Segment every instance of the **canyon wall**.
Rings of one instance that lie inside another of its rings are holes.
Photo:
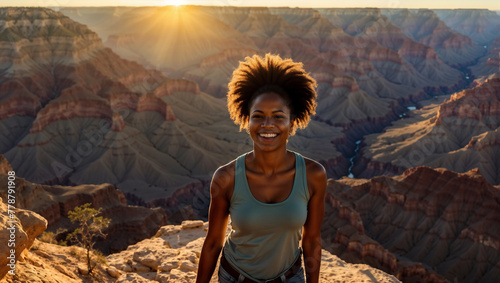
[[[464,173],[457,173],[444,169],[434,169],[427,167],[416,167],[408,170],[396,177],[381,176],[370,179],[351,179],[329,180],[327,191],[325,217],[322,229],[324,248],[350,262],[365,263],[395,275],[403,282],[493,282],[500,276],[499,262],[500,236],[498,215],[500,211],[500,186],[492,187],[477,170]]]
[[[102,208],[102,216],[112,220],[105,232],[108,236],[104,239],[98,239],[95,247],[106,253],[121,251],[128,246],[153,235],[163,225],[167,224],[167,216],[163,208],[149,208],[137,206],[128,206],[124,194],[113,186],[109,184],[69,186],[51,185],[42,185],[29,182],[22,178],[15,177],[15,189],[16,207],[21,208],[35,212],[45,219],[48,231],[55,232],[59,229],[66,230],[59,235],[61,241],[72,230],[76,228],[76,224],[72,224],[68,217],[68,212],[86,203],[91,203],[93,208]],[[9,163],[1,156],[2,163],[0,173],[0,181],[6,184],[9,176],[1,171],[11,170]],[[0,196],[5,202],[8,197],[7,187],[3,186],[0,189]]]
[[[357,176],[368,177],[383,174],[399,174],[409,168],[421,165],[425,165],[433,167],[443,167],[458,172],[465,172],[477,167],[488,182],[496,185],[500,184],[500,174],[498,162],[500,116],[500,80],[499,73],[495,73],[483,82],[479,82],[474,88],[455,93],[443,103],[434,103],[430,100],[430,105],[414,111],[408,117],[388,127],[384,133],[367,136],[363,139],[364,147],[360,150],[359,161],[353,170]]]
[[[166,203],[180,203],[176,197],[192,187],[199,191],[208,184],[217,167],[252,149],[250,139],[245,133],[239,133],[236,125],[229,119],[225,100],[206,94],[195,81],[184,78],[167,77],[163,71],[147,69],[136,62],[120,58],[115,52],[103,45],[99,36],[85,25],[75,22],[60,12],[42,8],[0,8],[0,20],[6,36],[1,38],[0,44],[5,51],[0,88],[0,126],[3,130],[0,136],[0,151],[9,161],[18,176],[35,183],[57,185],[70,185],[110,183],[124,192],[130,202],[151,206]],[[326,134],[318,130],[304,131],[292,139],[295,148],[300,148],[305,155],[338,167],[329,166],[329,174],[340,175],[348,163],[332,142],[345,138],[339,127],[330,127]],[[240,41],[233,39],[226,42],[217,34],[207,34],[208,38],[201,38],[199,50],[195,48],[194,53],[204,49],[206,43],[219,42],[217,46],[227,46]],[[158,11],[145,8],[130,16],[144,15],[156,11],[158,18],[174,12],[166,8]],[[195,217],[206,217],[206,206],[195,209]],[[104,9],[101,15],[105,15],[106,11],[122,14],[127,10]],[[164,206],[170,215],[182,213],[177,209]],[[199,10],[192,17],[209,17]],[[315,120],[316,129],[323,128],[324,123]],[[240,54],[227,51],[226,55],[232,58]],[[309,142],[318,145],[314,148],[306,146]],[[222,30],[231,29],[218,22]],[[208,200],[207,196],[200,194],[204,203]],[[210,60],[206,60],[203,66],[211,66]],[[183,220],[181,216],[172,219]]]
[[[405,112],[407,107],[435,95],[447,94],[464,89],[478,73],[472,74],[467,68],[474,65],[481,69],[487,63],[483,47],[471,37],[460,33],[455,25],[448,26],[441,11],[396,9],[280,8],[221,7],[207,6],[168,6],[131,9],[120,8],[106,9],[98,12],[91,8],[62,8],[62,12],[74,19],[87,24],[103,38],[105,43],[121,56],[162,71],[169,76],[196,81],[201,91],[222,99],[226,94],[229,77],[239,61],[254,54],[276,53],[303,63],[305,67],[318,82],[318,110],[314,120],[324,128],[332,129],[331,137],[323,142],[333,145],[335,149],[323,148],[323,152],[333,152],[327,161],[320,157],[324,165],[336,163],[339,167],[327,167],[330,178],[349,174],[349,159],[354,153],[356,141],[368,134],[380,131]],[[467,14],[468,21],[483,21],[472,12]],[[167,43],[178,37],[178,32],[182,32],[182,41],[175,45]],[[490,75],[495,70],[483,68],[482,75]],[[491,12],[480,15],[493,19]],[[484,62],[477,63],[478,58],[485,58]],[[309,157],[321,156],[311,152]],[[305,136],[299,131],[300,141]],[[144,42],[148,42],[148,47],[144,47]]]

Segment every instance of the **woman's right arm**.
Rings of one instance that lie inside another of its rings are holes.
[[[207,235],[204,242],[201,253],[199,263],[196,281],[198,283],[205,283],[209,282],[215,269],[219,255],[224,243],[229,214],[230,195],[232,195],[232,189],[234,186],[234,163],[230,163],[218,169],[214,174],[210,187],[211,200],[209,210],[209,225]]]

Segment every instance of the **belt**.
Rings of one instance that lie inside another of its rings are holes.
[[[237,279],[239,278],[240,274],[238,271],[233,268],[225,258],[224,254],[222,254],[220,263],[224,270],[233,277]],[[301,256],[299,256],[292,267],[286,271],[284,275],[287,280],[294,276],[297,273],[301,266]],[[280,283],[282,282],[281,277],[279,277],[271,280],[263,281],[266,283]],[[246,277],[245,277],[243,281],[245,283],[254,283],[258,282]]]

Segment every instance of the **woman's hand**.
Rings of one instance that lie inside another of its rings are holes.
[[[321,251],[322,247],[321,242],[321,226],[324,214],[326,185],[327,181],[326,172],[322,165],[312,160],[306,159],[307,181],[310,195],[307,218],[303,228],[302,247],[304,255],[304,263],[306,271],[306,280],[308,283],[315,282],[319,282],[319,274],[321,262]]]
[[[230,163],[219,168],[214,174],[210,188],[211,200],[209,210],[209,228],[201,252],[196,281],[198,283],[208,283],[210,280],[217,264],[217,261],[224,242],[228,221],[230,200],[232,193],[232,189],[234,186],[234,163]]]

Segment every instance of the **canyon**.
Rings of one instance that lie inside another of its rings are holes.
[[[322,228],[323,247],[347,261],[355,263],[366,263],[394,275],[403,282],[494,282],[500,275],[500,244],[498,218],[500,210],[500,186],[491,186],[476,169],[463,173],[457,173],[443,168],[435,169],[424,166],[409,169],[397,176],[379,176],[368,179],[358,179],[344,178],[337,180],[329,179],[326,200],[325,217]]]
[[[409,169],[396,177],[380,176],[369,179],[354,179],[345,177],[339,180],[329,179],[326,193],[325,216],[322,227],[322,256],[321,279],[328,281],[359,282],[364,279],[373,282],[492,282],[500,276],[499,257],[500,244],[498,218],[500,211],[500,186],[491,186],[477,169],[462,173],[422,166]],[[181,225],[158,225],[153,234],[106,257],[108,265],[97,269],[102,282],[148,282],[152,281],[159,282],[194,282],[198,262],[208,223],[197,219],[196,221],[183,221]],[[41,242],[35,238],[50,225],[50,220],[28,210],[16,209],[16,214],[21,220],[19,231],[26,231],[24,237],[19,237],[19,261],[16,278],[5,274],[7,270],[0,270],[6,282],[16,282],[16,279],[35,280],[38,275],[70,282],[86,277],[77,270],[82,263],[70,248]],[[109,209],[103,202],[110,197],[96,194],[93,202],[105,208],[103,215],[108,215]],[[124,207],[121,213],[111,213],[114,222],[124,211],[147,208]],[[16,178],[17,191],[23,192],[23,181]],[[0,203],[1,216],[6,218],[6,204]],[[87,185],[96,191],[103,190],[99,185]],[[4,237],[8,229],[1,229],[0,238]],[[128,223],[137,230],[141,224]],[[67,207],[72,204],[66,202],[60,207]],[[26,202],[26,197],[20,199],[22,203]],[[113,233],[114,228],[110,227],[108,232]],[[48,218],[52,215],[42,211]],[[215,272],[212,281],[216,282]]]
[[[175,227],[187,219],[207,219],[210,179],[217,167],[252,149],[250,138],[228,119],[225,97],[228,80],[239,61],[254,54],[276,53],[302,63],[318,83],[318,110],[308,127],[289,139],[289,148],[324,164],[329,178],[325,219],[322,227],[324,278],[354,282],[366,278],[380,282],[490,282],[500,277],[499,262],[500,163],[499,109],[500,77],[500,15],[488,10],[369,9],[168,6],[162,7],[63,7],[56,10],[44,8],[0,8],[0,182],[7,183],[7,171],[15,171],[19,206],[37,223],[27,231],[20,267],[27,278],[47,267],[63,280],[79,280],[78,271],[55,267],[49,262],[65,256],[72,265],[77,265],[69,249],[33,240],[45,229],[72,228],[66,212],[88,201],[103,209],[103,215],[112,219],[108,238],[98,242],[98,247],[107,254],[113,268],[99,271],[104,281],[159,280],[192,281],[207,224],[199,221]],[[163,246],[164,250],[153,251],[151,245]],[[1,189],[0,196],[5,203],[6,191]],[[179,244],[179,234],[189,239]],[[28,251],[34,244],[41,251]],[[167,256],[172,262],[162,264]]]
[[[61,8],[69,17],[86,24],[104,39],[104,44],[121,56],[162,71],[172,77],[188,79],[198,83],[200,90],[223,99],[227,90],[226,84],[233,70],[244,57],[271,52],[302,62],[318,83],[318,110],[313,120],[325,131],[332,129],[329,142],[334,145],[335,156],[328,162],[323,161],[330,176],[335,178],[350,174],[350,160],[356,148],[356,142],[368,134],[380,132],[407,111],[407,107],[417,106],[419,102],[440,95],[451,94],[470,86],[473,80],[484,78],[498,71],[498,50],[495,31],[500,27],[500,16],[492,11],[482,10],[377,9],[347,9],[327,8],[317,9],[295,8],[180,6],[169,6],[158,8],[109,7],[98,11],[92,8]],[[169,63],[178,57],[188,57],[198,62]],[[312,147],[301,146],[302,142],[291,140],[294,149],[305,150]],[[180,45],[171,46],[177,37],[180,29],[184,33]],[[160,53],[143,48],[141,42],[147,42]],[[466,22],[469,30],[465,33],[461,22]],[[203,28],[195,18],[208,23]],[[238,43],[225,44],[236,38]],[[177,48],[175,53],[167,52],[171,48]],[[217,28],[207,31],[212,25]],[[137,23],[130,27],[129,22]]]
[[[44,228],[40,233],[45,230],[55,233],[58,241],[65,241],[67,234],[76,228],[76,224],[71,223],[68,217],[68,212],[86,203],[91,203],[93,208],[102,208],[102,216],[112,220],[106,231],[106,238],[96,239],[95,247],[106,254],[117,252],[125,249],[130,245],[155,234],[157,230],[168,222],[166,212],[161,208],[148,208],[140,206],[128,206],[123,193],[110,184],[69,186],[53,185],[42,185],[29,182],[24,179],[16,177],[14,181],[15,206],[31,211],[43,218],[46,223]],[[0,181],[7,183],[8,176],[6,172],[12,172],[12,167],[0,154]],[[0,190],[0,196],[3,200],[7,199],[9,194],[6,187],[2,186]]]
[[[5,20],[4,28],[5,40],[0,42],[6,55],[1,58],[2,66],[6,66],[0,84],[0,125],[2,129],[0,150],[19,176],[29,181],[42,184],[72,185],[109,183],[120,189],[131,203],[153,206],[164,205],[165,210],[171,215],[183,212],[169,204],[176,203],[179,208],[185,195],[199,194],[205,203],[209,198],[201,193],[218,166],[251,149],[249,137],[244,133],[239,133],[237,127],[229,120],[224,101],[204,92],[195,81],[181,78],[170,78],[160,71],[147,69],[135,62],[123,59],[102,44],[101,39],[84,25],[73,21],[61,13],[49,9],[25,8],[1,8],[0,13]],[[323,122],[314,121],[310,129],[300,134],[290,144],[298,150],[309,141],[317,147],[304,149],[304,153],[330,165],[330,172],[338,176],[337,165],[347,162],[331,141],[345,138],[338,127],[330,127],[325,131],[318,130],[326,128]],[[195,215],[202,218],[207,206],[195,209]],[[185,218],[179,215],[177,222]]]
[[[360,162],[352,169],[358,176],[367,177],[385,174],[399,174],[407,169],[421,165],[426,165],[437,168],[442,167],[458,172],[464,172],[477,168],[489,183],[496,185],[500,184],[500,167],[498,155],[500,143],[499,129],[500,125],[500,73],[495,73],[474,87],[454,94],[442,103],[433,103],[432,99],[428,105],[418,110],[414,110],[408,117],[397,122],[385,129],[384,133],[365,136],[363,142],[366,146],[361,149],[359,156]]]

